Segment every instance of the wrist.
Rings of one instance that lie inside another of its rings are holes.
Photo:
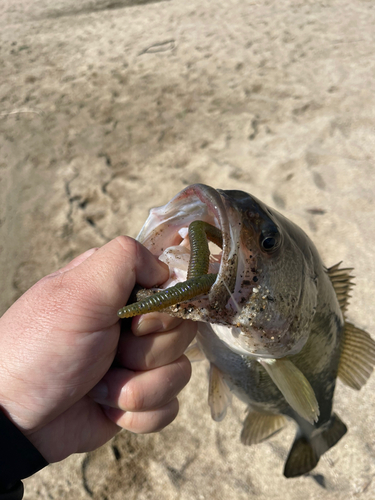
[[[0,500],[22,500],[24,491],[23,483],[21,481],[17,481],[16,483],[8,487],[6,487],[2,488],[0,484]]]
[[[0,488],[3,488],[2,492],[10,488],[16,488],[17,484],[20,480],[30,476],[39,470],[45,467],[48,463],[40,453],[19,429],[8,419],[4,413],[0,409]]]

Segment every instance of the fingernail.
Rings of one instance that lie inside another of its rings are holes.
[[[77,263],[73,266],[75,267],[79,265],[89,258],[89,257],[95,253],[98,249],[99,248],[95,247],[88,250],[79,256],[73,261]]]
[[[73,259],[73,260],[63,267],[57,271],[49,275],[49,277],[53,277],[69,271],[75,268],[81,264],[86,260],[98,250],[98,248],[93,248],[89,250],[88,250],[82,254]]]
[[[146,316],[142,316],[139,320],[139,321],[136,327],[134,334],[139,335],[144,335],[161,331],[164,327],[162,322],[158,319],[154,318],[149,318]]]
[[[108,386],[105,382],[101,381],[90,391],[89,395],[95,400],[99,402],[102,402],[106,400],[108,396]]]

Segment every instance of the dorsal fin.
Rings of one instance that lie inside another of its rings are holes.
[[[214,364],[210,363],[209,382],[209,388],[208,401],[211,411],[211,415],[214,421],[221,421],[225,417],[227,408],[231,401],[231,393],[229,388],[223,378],[223,374]]]
[[[344,316],[348,305],[348,301],[350,297],[350,292],[355,284],[351,280],[355,277],[350,274],[353,268],[339,268],[342,262],[339,263],[327,269],[327,272],[330,278],[334,288],[340,307]]]
[[[272,436],[283,428],[287,422],[283,415],[277,414],[261,413],[250,408],[248,415],[246,416],[241,434],[241,442],[246,445],[258,444]]]
[[[345,322],[342,347],[338,372],[338,376],[345,384],[354,389],[359,390],[365,384],[372,372],[375,364],[375,342],[368,333],[363,330],[356,328],[352,323]]]

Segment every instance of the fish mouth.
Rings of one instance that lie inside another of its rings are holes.
[[[216,311],[222,311],[233,299],[233,293],[236,287],[241,224],[239,214],[231,205],[228,199],[217,190],[204,184],[194,184],[186,188],[169,201],[166,205],[152,209],[148,218],[137,238],[146,247],[157,257],[161,257],[167,249],[183,244],[184,236],[183,231],[189,227],[190,223],[196,220],[207,222],[221,230],[223,241],[222,248],[217,257],[218,267],[216,279],[208,294],[208,302],[211,308]]]

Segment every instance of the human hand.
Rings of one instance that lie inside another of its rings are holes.
[[[190,363],[183,353],[195,335],[196,327],[194,323],[173,318],[161,313],[153,313],[133,319],[131,330],[121,331],[116,312],[126,302],[136,282],[145,288],[155,286],[167,280],[168,269],[135,240],[122,236],[97,249],[89,250],[58,271],[42,279],[23,295],[0,319],[0,406],[10,419],[34,445],[49,463],[59,461],[73,453],[89,451],[101,446],[122,428],[138,433],[154,432],[168,425],[177,416],[178,404],[176,396],[189,380],[191,372]]]

